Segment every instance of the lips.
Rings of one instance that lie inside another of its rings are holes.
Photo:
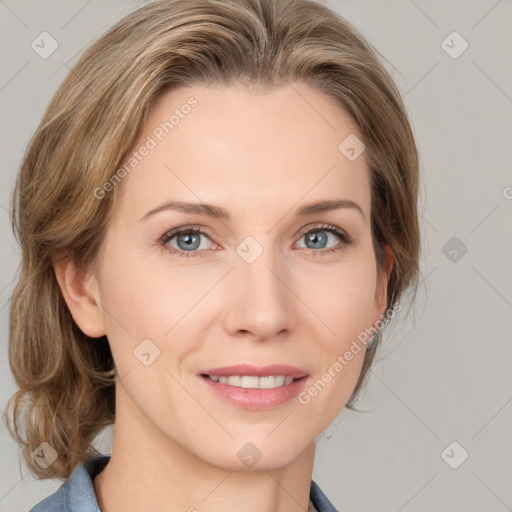
[[[302,369],[288,365],[276,364],[258,367],[250,364],[240,364],[201,370],[197,375],[207,388],[223,401],[240,408],[256,410],[268,410],[282,405],[296,397],[306,385],[310,378],[308,372]],[[271,381],[269,386],[257,387],[251,386],[247,387],[232,385],[226,382],[226,377],[230,380],[238,376],[242,376],[241,383],[249,377],[258,377],[261,382],[262,377],[276,377],[276,381],[284,378],[284,385],[274,386]]]
[[[280,375],[292,377],[295,379],[299,379],[308,375],[308,372],[300,368],[279,364],[275,364],[259,367],[248,364],[240,364],[238,365],[227,366],[202,370],[196,375],[221,376],[255,376],[260,377],[276,375]]]
[[[233,366],[208,369],[198,374],[200,380],[207,389],[223,401],[240,408],[255,410],[266,410],[278,407],[292,400],[303,390],[310,378],[306,371],[285,365],[270,365],[262,367],[255,367],[251,365],[237,365]],[[243,375],[242,379],[260,378],[275,375],[281,375],[280,379],[285,379],[284,385],[273,387],[242,387],[223,382],[218,377],[215,381],[208,375],[220,375],[230,380],[237,375]],[[287,378],[292,382],[286,382]]]

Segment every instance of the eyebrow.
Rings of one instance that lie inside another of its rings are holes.
[[[157,213],[167,210],[172,210],[201,215],[223,220],[230,220],[231,217],[228,211],[222,207],[211,205],[204,203],[195,203],[176,201],[169,201],[147,212],[140,220],[144,220]],[[345,208],[351,208],[360,212],[363,218],[365,218],[364,212],[360,206],[352,200],[344,199],[335,199],[333,200],[325,200],[306,204],[296,210],[295,215],[299,217],[305,217],[316,213]]]

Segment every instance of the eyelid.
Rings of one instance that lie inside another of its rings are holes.
[[[334,225],[329,224],[325,223],[320,223],[315,225],[315,224],[307,226],[302,229],[294,236],[300,238],[309,232],[320,231],[326,230],[327,231],[331,231],[341,237],[342,236],[349,241],[353,241],[353,239],[345,230]]]
[[[198,225],[184,225],[179,227],[171,229],[162,235],[158,241],[161,243],[165,242],[177,235],[190,231],[197,232],[205,235],[212,239],[213,242],[217,243],[213,234],[213,230],[204,226]]]

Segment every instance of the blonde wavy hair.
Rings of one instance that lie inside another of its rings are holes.
[[[414,138],[399,91],[373,49],[357,31],[338,14],[311,0],[158,0],[133,11],[108,30],[86,50],[55,93],[24,154],[11,200],[12,227],[23,254],[10,304],[9,363],[19,388],[9,401],[4,417],[10,433],[21,447],[24,460],[36,477],[68,479],[75,466],[98,451],[91,442],[102,429],[115,421],[115,367],[107,338],[90,338],[78,328],[67,307],[57,281],[53,264],[57,258],[71,256],[80,269],[87,269],[95,262],[115,200],[117,188],[98,201],[93,191],[108,181],[126,158],[156,99],[165,91],[182,86],[213,83],[229,86],[241,83],[266,92],[297,79],[328,95],[334,105],[349,113],[357,125],[366,148],[364,153],[371,179],[371,224],[377,267],[385,270],[385,243],[394,250],[394,263],[387,286],[387,308],[396,303],[408,287],[416,292],[419,270],[420,239],[417,210],[418,156]],[[353,410],[381,340],[380,330],[366,352],[361,373],[346,407]],[[58,453],[58,458],[45,469],[30,454],[45,441]]]

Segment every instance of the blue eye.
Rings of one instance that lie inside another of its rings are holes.
[[[208,243],[204,244],[201,243],[201,236],[210,240],[211,234],[203,229],[189,226],[173,230],[163,235],[159,242],[167,251],[179,257],[193,257],[197,256],[204,250],[208,249]],[[324,254],[338,251],[352,244],[354,240],[345,232],[335,226],[329,225],[322,225],[320,226],[309,227],[299,233],[299,239],[306,237],[306,248],[311,250],[315,253]],[[339,238],[341,242],[333,247],[326,248],[325,246],[328,240],[327,232]],[[168,244],[175,239],[177,247]]]
[[[162,239],[161,243],[172,253],[179,255],[181,257],[186,256],[184,257],[196,256],[193,254],[187,254],[195,251],[200,248],[205,249],[205,247],[201,247],[201,237],[205,237],[208,238],[208,233],[200,229],[182,228],[166,234]],[[177,248],[168,245],[171,240],[176,239]]]
[[[306,240],[306,248],[313,249],[325,249],[329,238],[326,233],[334,235],[340,239],[344,243],[341,245],[349,245],[351,242],[347,234],[335,227],[327,226],[328,227],[311,229],[311,228],[301,234],[300,238],[301,240],[304,236]],[[337,251],[341,247],[337,244],[335,247],[331,247],[321,253]],[[320,252],[319,250],[314,252]]]

